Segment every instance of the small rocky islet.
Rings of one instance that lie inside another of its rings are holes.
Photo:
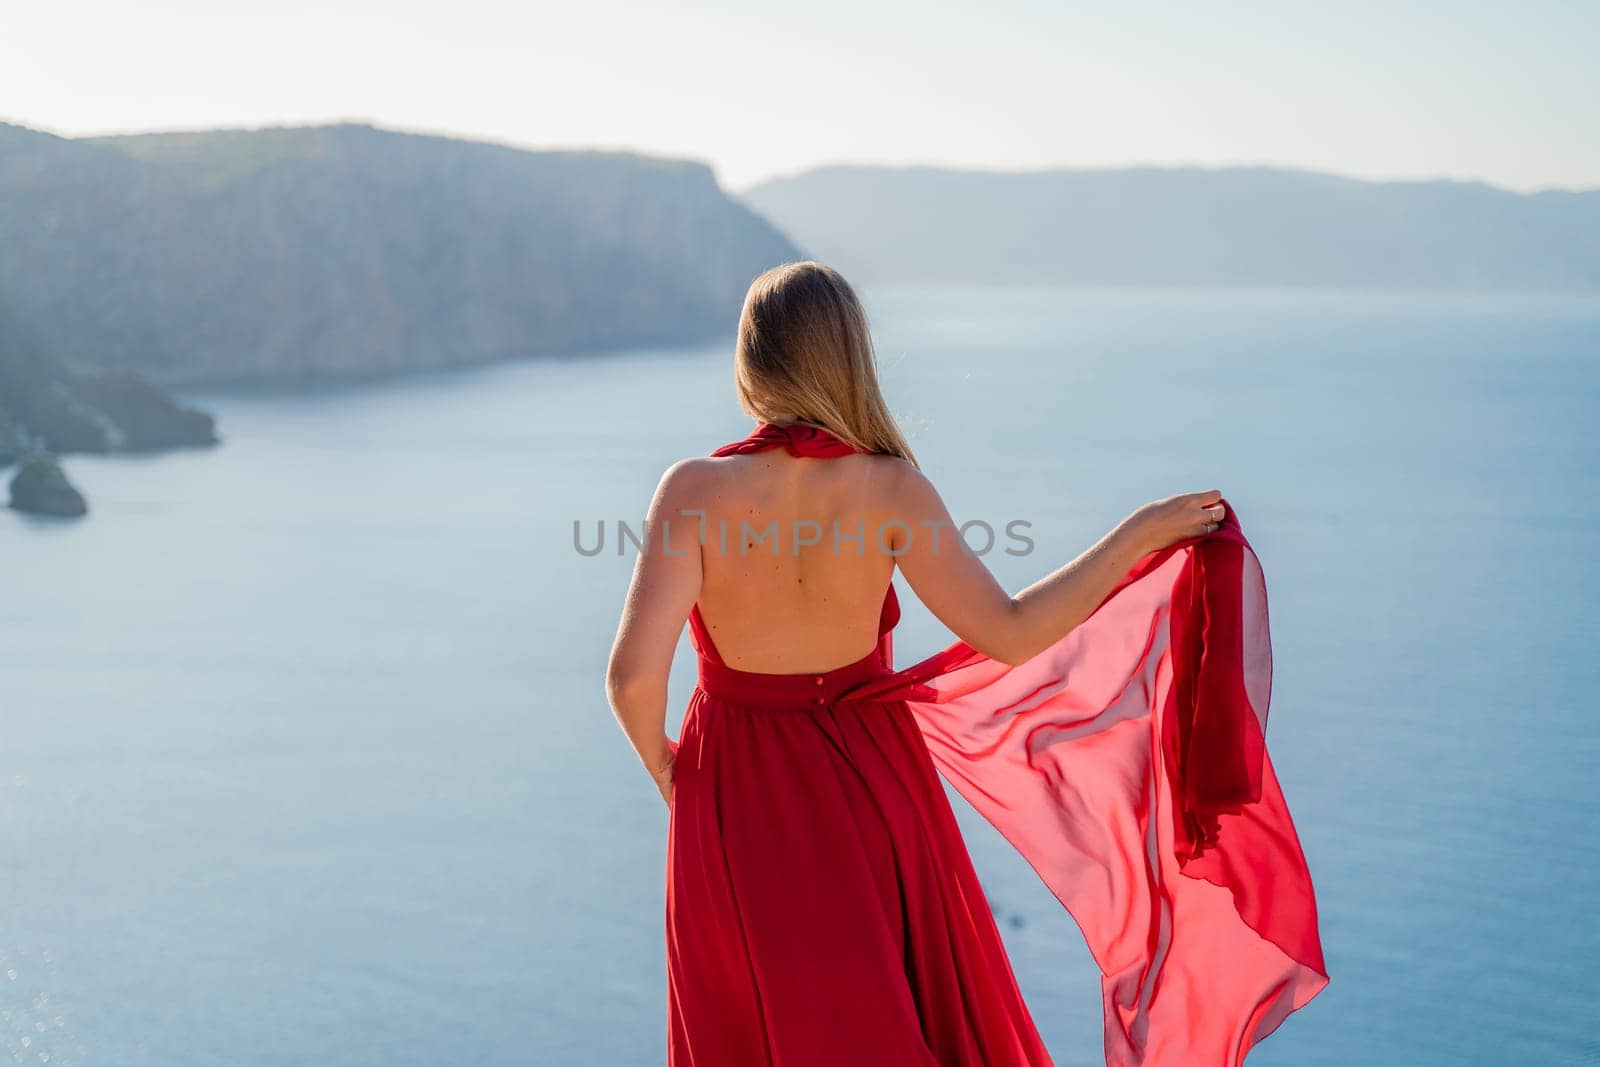
[[[16,465],[9,479],[9,507],[21,513],[74,519],[88,513],[88,502],[63,471],[58,455],[65,453],[143,453],[182,447],[208,447],[218,442],[213,416],[181,405],[156,385],[130,373],[85,373],[68,370],[52,361],[26,356],[27,349],[0,347],[0,469]]]
[[[67,480],[56,457],[47,453],[34,453],[23,458],[10,482],[10,506],[17,511],[34,515],[65,518],[76,518],[87,514],[87,503],[81,492]]]

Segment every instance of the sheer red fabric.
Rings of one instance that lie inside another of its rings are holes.
[[[1027,663],[1008,667],[959,643],[900,673],[892,670],[892,629],[900,615],[892,584],[886,592],[877,651],[824,675],[769,675],[740,671],[723,664],[696,607],[689,622],[701,669],[681,733],[668,858],[669,1062],[687,1064],[1048,1064],[939,779],[940,774],[1020,851],[1077,922],[1102,973],[1105,1054],[1108,1067],[1240,1065],[1251,1047],[1327,985],[1310,876],[1264,744],[1272,665],[1264,578],[1230,505],[1223,529],[1142,559],[1087,621]],[[815,427],[765,425],[718,456],[782,447],[797,456],[836,457],[855,450]]]

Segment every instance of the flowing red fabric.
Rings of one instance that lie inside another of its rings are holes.
[[[675,1065],[1031,1065],[1051,1062],[1022,998],[938,775],[944,778],[1018,849],[1077,922],[1103,975],[1104,1049],[1108,1067],[1230,1067],[1327,984],[1311,880],[1263,740],[1272,678],[1265,581],[1231,506],[1221,530],[1143,558],[1087,621],[1028,662],[1010,667],[959,643],[902,672],[892,670],[892,629],[900,615],[892,584],[886,592],[878,650],[856,663],[817,675],[760,675],[724,665],[696,608],[689,621],[701,672],[680,737],[668,853],[669,1062]],[[797,456],[831,458],[856,451],[824,430],[767,424],[714,456],[782,448]]]

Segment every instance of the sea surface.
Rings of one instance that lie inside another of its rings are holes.
[[[662,893],[666,813],[604,704],[601,677],[632,558],[575,552],[572,523],[637,521],[664,466],[742,435],[725,344],[511,364],[311,394],[195,395],[220,418],[221,448],[140,458],[69,458],[66,469],[92,501],[88,520],[63,524],[0,512],[0,1062],[115,1065],[644,1065],[664,1060]],[[1180,491],[1221,487],[1264,561],[1278,663],[1268,738],[1316,880],[1332,986],[1252,1055],[1252,1065],[1554,1065],[1600,1063],[1600,789],[1600,301],[1558,298],[1087,292],[948,288],[868,290],[889,395],[957,518],[1032,522],[1033,555],[989,559],[1012,589],[1067,561],[1142,501]],[[1060,1064],[1100,1063],[1098,978],[1074,926],[1004,841],[959,809],[1030,1006]],[[919,607],[911,607],[897,643],[906,664],[951,640]],[[675,677],[673,724],[692,683],[686,646]]]

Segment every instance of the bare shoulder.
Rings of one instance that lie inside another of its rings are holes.
[[[905,510],[909,513],[921,513],[938,506],[939,496],[930,479],[914,464],[895,456],[873,455],[865,459],[875,467],[873,475],[885,500],[894,507]]]
[[[679,460],[668,467],[662,475],[655,494],[656,505],[660,507],[677,507],[704,496],[721,476],[717,460],[710,457],[696,456]]]

